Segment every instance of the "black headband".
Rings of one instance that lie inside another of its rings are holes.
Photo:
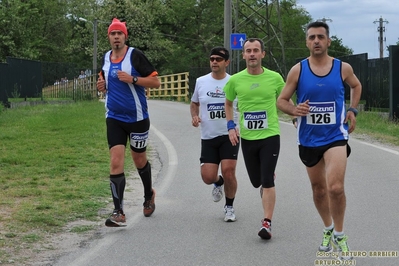
[[[213,51],[212,50],[211,55],[216,55],[220,56],[226,60],[228,60],[229,59],[227,54],[225,54],[219,51]]]

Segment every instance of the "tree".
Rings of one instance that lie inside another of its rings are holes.
[[[6,56],[10,56],[45,61],[74,63],[77,67],[91,69],[93,50],[93,21],[97,19],[97,62],[100,67],[103,54],[110,48],[107,36],[108,24],[116,17],[126,22],[129,34],[128,43],[144,52],[161,75],[187,71],[192,67],[208,67],[209,52],[212,47],[224,45],[224,0],[218,0],[76,0],[0,0],[0,60],[4,61]],[[283,74],[300,58],[306,57],[308,53],[305,43],[305,27],[312,19],[305,9],[297,5],[296,0],[271,1],[259,0],[234,0],[232,32],[246,33],[248,37],[258,37],[264,39],[267,55],[263,63],[268,68],[279,71]],[[351,49],[343,45],[342,40],[333,35],[330,50],[333,56],[353,53]],[[88,21],[79,21],[79,17],[84,17]],[[240,51],[232,53],[239,58]],[[242,60],[240,68],[245,67]]]
[[[330,55],[334,57],[337,57],[347,55],[351,55],[353,54],[353,50],[346,46],[344,46],[341,39],[334,35],[334,36],[329,37],[331,38],[331,44],[328,50]]]
[[[172,67],[174,73],[186,71],[191,67],[200,67],[209,66],[208,59],[209,52],[213,46],[223,46],[223,19],[224,1],[220,0],[204,0],[200,1],[194,0],[158,0],[157,6],[159,7],[155,19],[155,24],[160,32],[159,38],[164,38],[170,41],[172,48],[165,64],[168,68]]]
[[[67,43],[67,22],[58,14],[64,14],[66,5],[61,2],[56,0],[41,1],[43,0],[32,0],[28,1],[20,0],[4,0],[0,2],[0,55],[3,61],[6,56],[10,56],[38,60],[47,60],[55,58],[62,60],[66,60],[65,54],[63,50]]]

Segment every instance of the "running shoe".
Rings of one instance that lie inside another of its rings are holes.
[[[223,184],[222,186],[218,186],[214,184],[214,189],[213,187],[212,193],[213,201],[215,202],[219,202],[223,197]]]
[[[108,227],[125,227],[126,225],[126,220],[125,215],[122,210],[114,210],[110,217],[106,219],[105,225]]]
[[[267,240],[271,239],[272,236],[271,231],[271,223],[265,219],[263,220],[262,221],[262,225],[258,233],[258,236],[262,238]]]
[[[225,217],[224,220],[226,222],[235,222],[236,220],[235,212],[233,206],[226,206],[228,205],[224,206]]]
[[[143,204],[143,213],[145,217],[150,217],[155,210],[155,195],[156,193],[154,189],[152,189],[153,194],[150,200],[146,200]]]
[[[342,260],[352,260],[353,258],[353,257],[349,255],[349,247],[347,243],[348,236],[347,235],[337,236],[333,235],[332,239],[332,243],[335,251],[340,252],[340,257],[338,257]]]
[[[333,229],[329,229],[331,230],[323,230],[323,239],[321,245],[320,245],[318,250],[322,252],[330,252],[332,248],[331,245],[331,240],[333,233]]]

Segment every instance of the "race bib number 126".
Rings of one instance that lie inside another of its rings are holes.
[[[331,125],[336,123],[336,113],[335,102],[321,102],[313,103],[309,102],[310,108],[309,113],[306,118],[306,123],[309,125]]]

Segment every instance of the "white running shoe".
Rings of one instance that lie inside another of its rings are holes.
[[[212,193],[213,201],[215,202],[219,202],[223,197],[223,185],[221,186],[216,186],[214,183],[214,189],[213,187]]]
[[[227,206],[227,204],[224,208],[225,216],[224,221],[227,222],[235,222],[236,220],[235,212],[233,206]]]

